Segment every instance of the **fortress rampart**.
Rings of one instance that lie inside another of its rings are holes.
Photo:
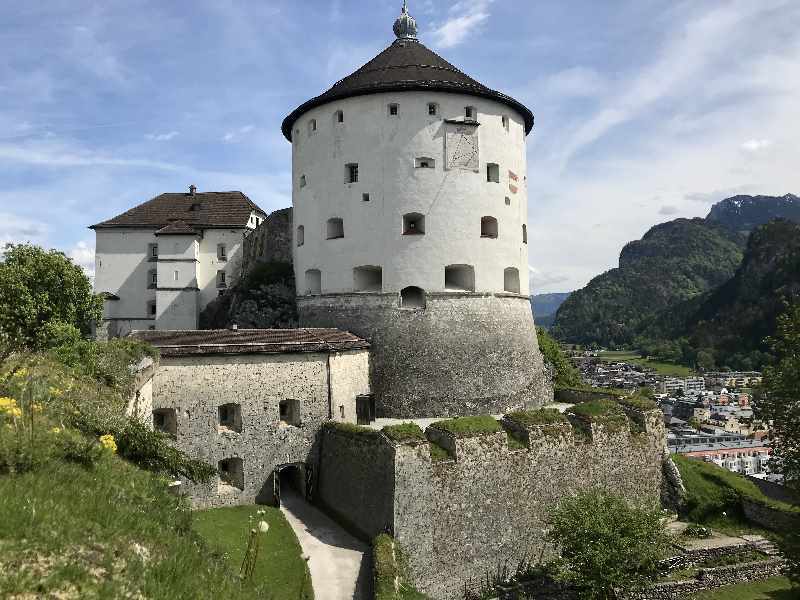
[[[573,418],[571,422],[524,425],[509,415],[502,419],[504,430],[463,437],[433,425],[425,431],[426,440],[392,441],[386,434],[331,424],[323,427],[321,461],[316,498],[367,538],[385,531],[392,533],[408,557],[411,576],[418,589],[436,599],[460,598],[465,584],[474,583],[507,561],[512,567],[523,558],[535,560],[553,551],[544,538],[544,519],[548,510],[564,497],[595,486],[606,488],[638,504],[659,501],[665,433],[659,412],[628,409],[626,423]],[[431,458],[431,441],[447,450],[448,458],[435,460]]]

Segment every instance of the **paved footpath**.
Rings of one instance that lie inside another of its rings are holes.
[[[300,497],[294,490],[281,489],[281,509],[297,537],[305,556],[309,557],[308,562],[315,596],[315,600],[368,600],[371,575],[367,545],[352,536],[326,515]]]

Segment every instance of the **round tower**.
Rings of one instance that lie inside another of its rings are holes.
[[[552,398],[552,389],[544,372],[529,301],[527,228],[526,137],[533,125],[533,113],[515,99],[481,85],[423,45],[416,39],[416,24],[405,5],[393,28],[397,39],[378,56],[322,94],[297,107],[283,122],[282,131],[292,144],[294,259],[301,327],[341,327],[372,341],[371,378],[379,416],[414,417],[498,413],[516,408],[537,406]]]

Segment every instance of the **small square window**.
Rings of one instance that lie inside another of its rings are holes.
[[[470,120],[475,120],[477,112],[475,108],[476,107],[469,106],[465,107],[465,119]]]
[[[370,194],[368,193],[363,193],[362,196],[362,201],[367,202],[371,201],[370,200]]]
[[[399,111],[399,107],[398,104],[393,103],[388,105],[388,111],[390,116],[397,116]]]
[[[436,103],[429,103],[428,106],[428,114],[431,116],[436,116],[438,112],[438,107]]]
[[[175,409],[169,408],[154,409],[152,413],[153,423],[153,428],[172,437],[176,437],[177,431],[177,421]]]
[[[238,432],[242,431],[241,405],[233,403],[228,403],[218,407],[218,420],[220,429]]]
[[[285,425],[297,426],[301,426],[301,416],[300,403],[298,400],[288,399],[279,402],[279,418],[281,423]]]
[[[221,261],[226,261],[227,259],[226,246],[225,244],[218,244],[217,247],[217,259]]]
[[[158,257],[158,244],[148,244],[148,259],[151,260],[156,260]]]

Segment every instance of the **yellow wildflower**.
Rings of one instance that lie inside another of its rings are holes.
[[[51,395],[56,397],[60,397],[63,393],[61,389],[60,388],[51,386],[49,389],[50,396]]]
[[[11,417],[18,418],[22,416],[22,412],[20,408],[14,407],[16,408],[12,408],[6,413],[11,415]]]
[[[33,411],[36,412],[42,412],[43,408],[41,404],[39,403],[33,403],[32,406]]]
[[[14,373],[14,378],[18,378],[21,379],[26,377],[28,373],[27,369],[25,368],[21,368]]]
[[[117,450],[117,446],[113,435],[109,434],[105,434],[99,438],[100,443],[103,448],[108,450],[112,452],[112,453],[116,453]]]
[[[17,401],[15,399],[8,397],[0,397],[0,414],[6,413],[12,416],[20,416],[21,412],[17,405]]]
[[[58,434],[61,432],[61,428],[57,427],[52,427],[50,430],[51,433]]]

